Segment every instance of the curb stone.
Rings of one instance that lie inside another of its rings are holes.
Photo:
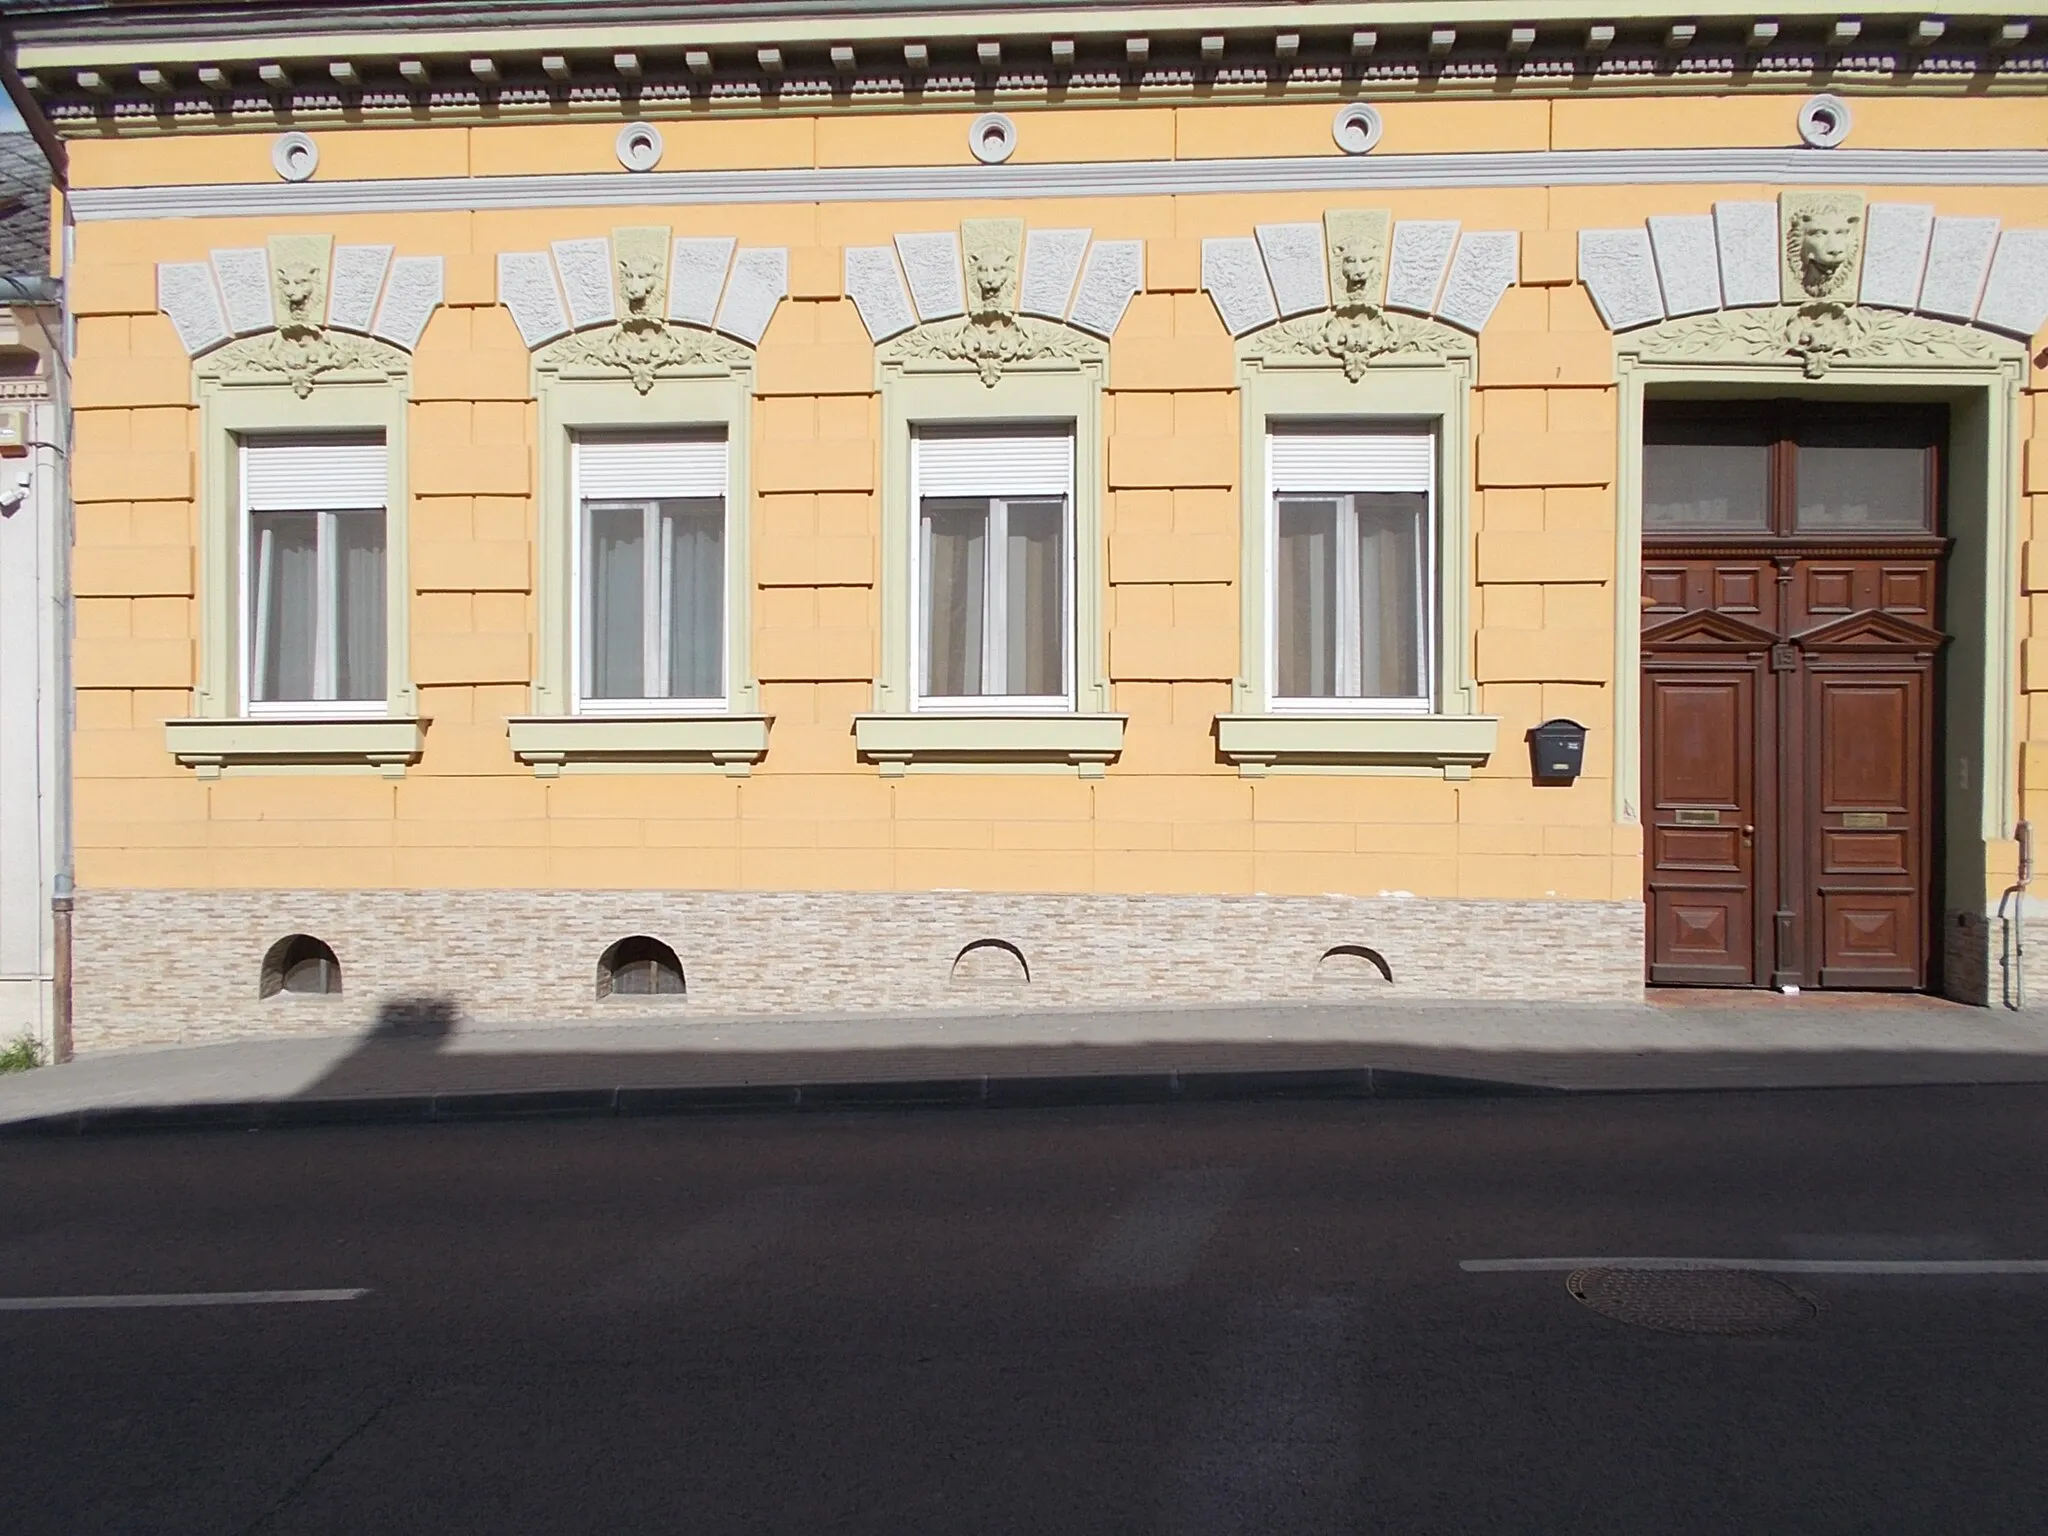
[[[582,1088],[116,1106],[83,1109],[0,1124],[0,1138],[220,1130],[264,1130],[322,1126],[469,1123],[541,1119],[643,1118],[801,1111],[1072,1107],[1171,1103],[1561,1096],[1572,1090],[1476,1077],[1369,1068],[1004,1076],[779,1084]]]

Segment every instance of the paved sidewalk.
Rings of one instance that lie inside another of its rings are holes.
[[[424,1030],[369,1037],[312,1036],[103,1053],[0,1080],[0,1129],[108,1129],[149,1125],[434,1118],[522,1113],[654,1113],[689,1109],[861,1104],[1074,1102],[1300,1094],[1375,1096],[1462,1092],[1655,1091],[2048,1081],[2048,1012],[2009,1013],[1910,997],[1659,994],[1648,1004],[1575,1005],[1375,1001],[1202,1009],[653,1021]]]

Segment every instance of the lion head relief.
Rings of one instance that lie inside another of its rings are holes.
[[[1787,276],[1798,291],[1786,293],[1786,299],[1852,301],[1864,224],[1862,198],[1851,195],[1820,194],[1786,195],[1783,202],[1782,228]]]

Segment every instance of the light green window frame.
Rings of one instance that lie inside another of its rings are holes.
[[[1354,381],[1336,361],[1241,355],[1241,663],[1233,688],[1233,713],[1218,717],[1218,750],[1247,777],[1293,772],[1467,777],[1496,747],[1498,719],[1478,714],[1470,616],[1472,527],[1469,405],[1473,368],[1468,341],[1452,355],[1378,358]],[[1268,436],[1276,426],[1309,422],[1368,431],[1383,428],[1431,432],[1438,442],[1434,576],[1433,707],[1429,712],[1276,708],[1273,698],[1274,505],[1269,478]]]
[[[880,370],[883,408],[881,611],[883,615],[882,657],[873,713],[855,718],[856,748],[886,776],[909,771],[1075,772],[1097,778],[1121,750],[1124,717],[1111,713],[1106,665],[1103,538],[1104,467],[1101,404],[1107,357],[1095,357],[1048,366],[1014,365],[988,386],[971,368],[920,369],[885,361]],[[914,587],[913,543],[919,525],[913,499],[913,435],[920,426],[973,427],[1023,423],[1062,424],[1073,433],[1072,600],[1070,609],[1074,708],[1067,714],[1007,707],[993,696],[982,709],[949,702],[943,710],[917,708],[913,663],[920,598]]]
[[[199,394],[203,448],[200,465],[202,653],[194,713],[202,718],[243,718],[249,702],[239,696],[245,603],[240,589],[241,447],[247,441],[268,435],[351,436],[372,432],[382,435],[387,467],[386,532],[387,718],[409,716],[417,708],[407,646],[409,581],[405,418],[408,392],[398,383],[322,383],[303,399],[287,385],[201,380]]]
[[[377,772],[397,777],[420,756],[423,739],[409,657],[410,598],[407,445],[408,376],[402,369],[322,379],[302,395],[279,376],[210,375],[202,358],[196,382],[201,447],[198,457],[200,656],[191,719],[166,722],[166,745],[177,761],[207,778],[233,773]],[[386,708],[382,715],[309,719],[248,716],[240,691],[242,631],[245,621],[241,581],[241,446],[246,439],[273,434],[342,435],[380,432],[387,456],[386,559]]]
[[[735,367],[692,377],[658,377],[643,394],[629,379],[566,377],[548,368],[536,369],[540,440],[538,588],[541,641],[533,693],[533,714],[508,722],[514,754],[545,778],[564,771],[704,771],[743,775],[766,754],[769,721],[759,713],[759,689],[751,658],[751,369]],[[726,703],[722,712],[636,708],[629,714],[576,708],[575,543],[579,535],[573,443],[580,433],[722,431],[727,454],[725,617]]]

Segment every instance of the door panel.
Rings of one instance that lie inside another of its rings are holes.
[[[1645,680],[1646,803],[1649,823],[1650,981],[1667,984],[1746,986],[1756,984],[1758,960],[1755,912],[1757,705],[1763,674],[1760,660],[1732,666],[1651,658]]]
[[[1907,806],[1909,768],[1906,759],[1909,733],[1910,684],[1903,680],[1822,680],[1818,689],[1821,793],[1822,812],[1835,815],[1853,810],[1904,814]]]
[[[1930,659],[1844,656],[1810,658],[1806,691],[1811,749],[1816,758],[1807,817],[1811,841],[1807,865],[1813,887],[1806,907],[1818,938],[1818,955],[1807,955],[1807,973],[1821,986],[1916,990],[1927,982],[1928,759],[1931,750]]]

